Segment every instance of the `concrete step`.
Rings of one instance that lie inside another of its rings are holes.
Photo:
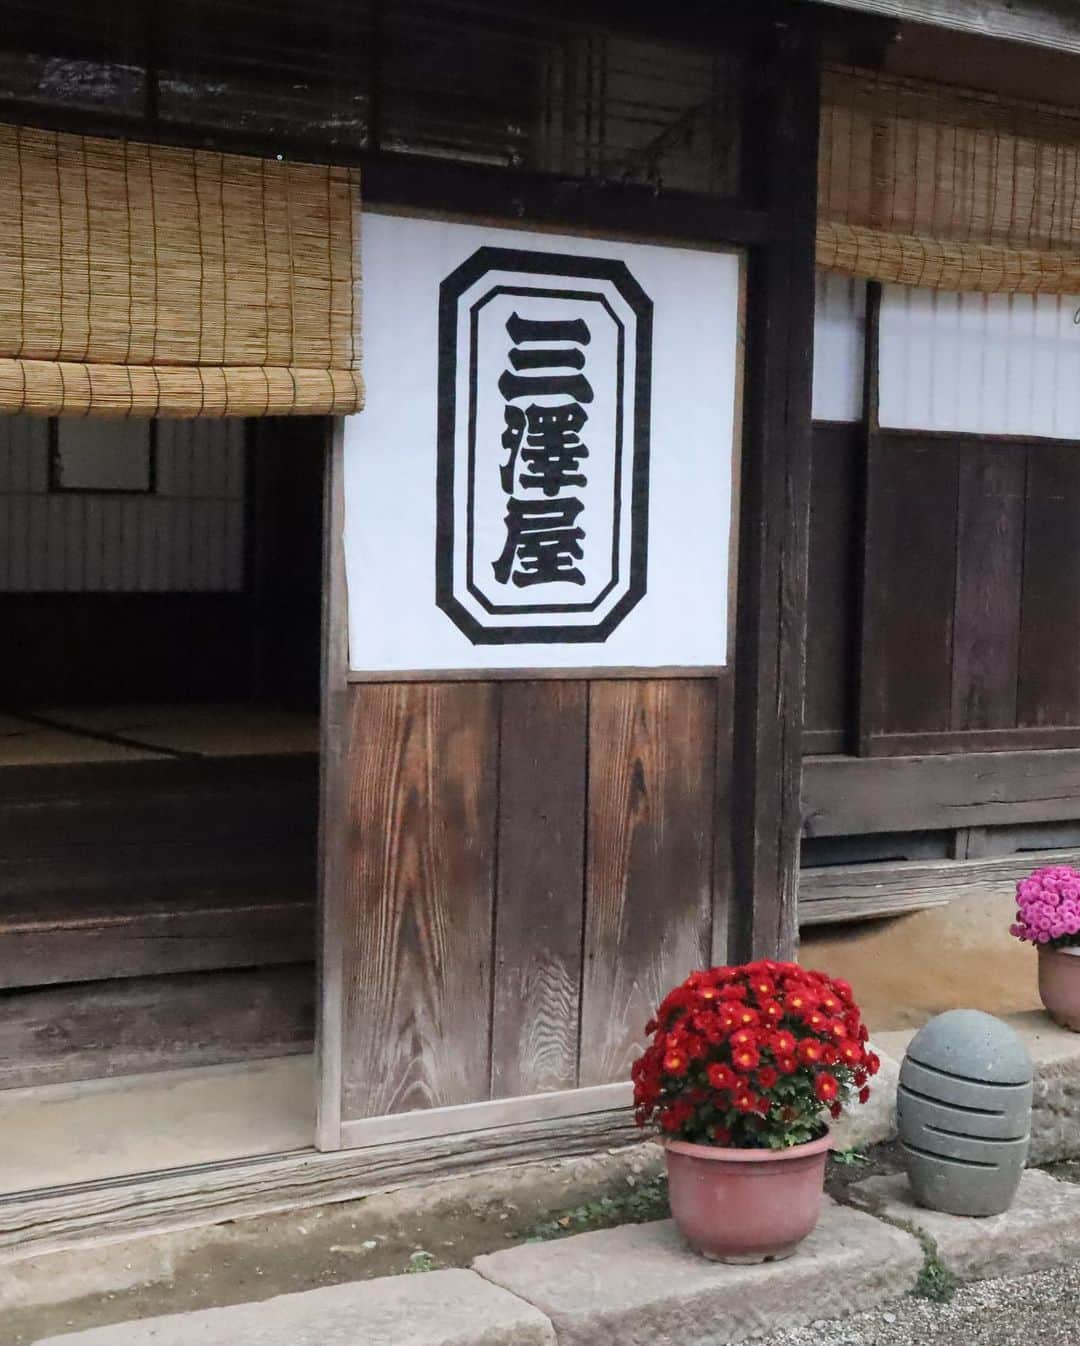
[[[50,1338],[36,1346],[510,1346],[556,1346],[550,1322],[534,1308],[468,1270],[447,1270],[351,1283],[246,1304],[151,1319]]]
[[[1080,1261],[1080,1186],[1056,1179],[1038,1170],[1027,1170],[1010,1209],[1000,1215],[981,1218],[960,1217],[916,1206],[904,1175],[871,1178],[852,1188],[852,1199],[883,1218],[918,1228],[933,1240],[940,1260],[960,1281],[1019,1276]]]
[[[818,1227],[792,1257],[782,1262],[752,1266],[717,1265],[689,1250],[670,1221],[621,1227],[538,1245],[527,1245],[477,1258],[473,1269],[541,1310],[554,1324],[559,1346],[712,1346],[874,1307],[911,1290],[923,1265],[923,1252],[915,1237],[867,1215],[827,1201]]]

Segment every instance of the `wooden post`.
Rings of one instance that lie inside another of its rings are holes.
[[[813,325],[814,251],[819,84],[817,40],[801,28],[774,27],[776,48],[769,81],[772,103],[761,120],[773,133],[757,142],[768,147],[761,186],[777,216],[777,240],[751,254],[750,274],[748,412],[741,525],[736,664],[734,810],[735,946],[738,956],[792,957],[798,945],[797,888],[800,837],[801,739],[804,688]]]

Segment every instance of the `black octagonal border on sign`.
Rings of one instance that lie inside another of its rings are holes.
[[[439,290],[437,451],[436,604],[475,645],[603,643],[645,594],[647,587],[648,507],[652,363],[652,302],[625,264],[618,260],[487,246],[480,247],[441,282]],[[631,517],[628,588],[603,620],[593,625],[488,628],[480,624],[453,594],[454,538],[454,494],[457,363],[457,311],[460,298],[485,272],[507,270],[560,278],[596,279],[609,281],[632,310],[636,319],[635,348],[634,431],[631,455]]]

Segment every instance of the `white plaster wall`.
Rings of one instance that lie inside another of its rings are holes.
[[[879,417],[882,428],[1080,439],[1080,296],[1053,296],[960,294],[887,285],[881,299]]]
[[[862,419],[866,298],[867,282],[820,270],[816,277],[815,306],[813,387],[813,419],[819,421],[854,422]]]

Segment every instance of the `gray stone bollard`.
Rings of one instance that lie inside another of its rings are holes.
[[[915,1034],[901,1066],[897,1098],[897,1116],[901,1149],[912,1191],[919,1205],[964,1217],[1002,1214],[1010,1206],[1023,1172],[1028,1152],[1033,1086],[1033,1066],[1025,1044],[1007,1024],[978,1010],[952,1010],[936,1017]]]

